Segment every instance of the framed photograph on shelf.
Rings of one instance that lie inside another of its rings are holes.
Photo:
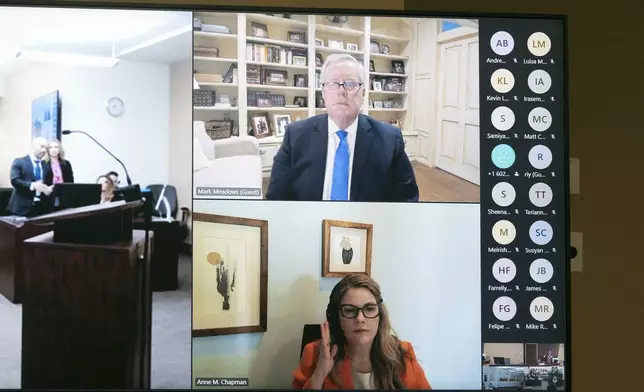
[[[400,60],[393,60],[391,61],[392,67],[392,73],[399,74],[404,74],[405,72],[405,68],[404,61]]]
[[[340,49],[340,50],[344,49],[344,42],[340,40],[335,40],[329,39],[328,42],[328,47],[332,49]]]
[[[369,63],[369,72],[376,72],[375,67],[375,65],[374,60],[370,60]]]
[[[373,91],[382,91],[382,85],[381,81],[374,80],[373,83]]]
[[[371,263],[372,247],[373,225],[369,224],[331,220],[324,220],[323,225],[322,254],[323,252],[322,273],[322,277],[340,277],[351,274],[360,274],[371,276]]]
[[[251,22],[251,32],[253,37],[260,38],[268,38],[268,31],[267,26],[268,25],[255,22]]]
[[[347,43],[346,48],[347,50],[352,51],[358,51],[358,45],[356,44]]]
[[[383,44],[380,49],[382,54],[387,55],[391,54],[390,53],[390,49],[389,45]]]
[[[193,282],[193,310],[192,337],[202,337],[263,332],[267,332],[268,254],[268,221],[198,213],[193,213],[193,276],[199,277]]]
[[[299,107],[308,107],[308,101],[307,97],[301,96],[296,96],[293,101],[293,105],[297,105]]]
[[[381,101],[373,101],[373,108],[378,109],[382,109],[383,107],[383,102]]]
[[[316,67],[322,67],[324,63],[324,59],[321,53],[316,53],[315,59],[316,61]]]
[[[304,74],[298,74],[294,75],[294,87],[298,87],[303,88],[308,87],[308,75]]]
[[[288,82],[288,74],[286,70],[266,69],[265,72],[265,84],[270,85],[286,85]]]
[[[370,52],[373,53],[380,53],[380,45],[379,43],[375,41],[371,41],[370,44]]]
[[[324,47],[324,41],[320,39],[315,39],[315,45],[320,47]]]
[[[291,118],[290,114],[278,114],[274,115],[274,122],[275,136],[278,137],[283,137],[285,133],[286,129],[286,126],[291,123]]]
[[[262,138],[270,136],[271,134],[268,115],[267,113],[254,113],[251,115],[253,136],[257,138]]]
[[[303,56],[301,56],[293,55],[293,65],[297,66],[306,67],[308,64],[307,57]]]
[[[304,44],[306,43],[306,34],[305,32],[295,31],[288,31],[287,36],[288,34],[288,41],[291,42],[295,43]]]

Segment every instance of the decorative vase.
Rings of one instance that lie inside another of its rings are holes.
[[[348,248],[350,249],[343,249],[342,252],[342,258],[343,264],[347,265],[351,263],[353,257],[353,253],[354,253],[352,248]]]

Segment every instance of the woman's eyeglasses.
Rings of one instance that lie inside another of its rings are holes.
[[[368,304],[361,308],[351,305],[340,305],[340,312],[343,317],[349,319],[353,319],[357,317],[360,312],[362,312],[365,318],[372,319],[378,317],[380,312],[380,306],[376,304]]]
[[[343,87],[347,92],[354,91],[360,88],[363,84],[359,82],[351,81],[341,83],[335,82],[331,82],[323,83],[323,87],[324,87],[331,91],[336,91],[340,89],[340,87]]]

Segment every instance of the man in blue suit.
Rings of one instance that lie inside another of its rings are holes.
[[[292,123],[287,127],[282,144],[274,159],[269,186],[265,198],[272,200],[307,201],[331,200],[373,202],[418,202],[419,193],[413,169],[404,149],[405,145],[400,129],[360,113],[365,94],[364,81],[365,72],[361,63],[348,54],[334,54],[327,57],[321,75],[323,82],[322,94],[328,113]]]
[[[49,212],[51,211],[51,199],[49,198],[54,187],[43,182],[51,169],[49,164],[44,159],[47,153],[47,140],[38,136],[32,142],[32,150],[28,155],[14,160],[11,166],[10,175],[10,180],[14,189],[8,203],[8,211],[14,215],[21,216],[34,216]]]

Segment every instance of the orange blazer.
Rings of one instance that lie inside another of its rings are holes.
[[[400,341],[403,350],[409,355],[405,357],[405,373],[402,380],[405,386],[405,389],[430,390],[431,387],[422,368],[416,358],[413,348],[409,342]],[[319,354],[319,339],[318,341],[310,343],[305,346],[299,366],[297,370],[293,372],[294,379],[292,385],[294,389],[310,389],[310,385],[309,381],[315,370]],[[338,371],[338,381],[343,385],[336,385],[328,375],[325,379],[321,389],[355,389],[353,381],[352,371],[350,358],[347,356],[339,366]]]

